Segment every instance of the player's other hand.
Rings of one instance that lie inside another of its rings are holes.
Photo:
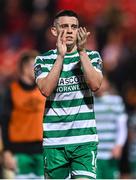
[[[122,146],[118,145],[116,145],[112,150],[112,154],[113,158],[118,159],[120,159],[122,154]]]
[[[66,40],[66,30],[61,30],[63,31],[59,31],[61,32],[59,33],[56,46],[57,46],[58,54],[62,56],[63,57],[64,57],[67,51]]]
[[[84,27],[82,28],[81,26],[78,30],[77,41],[77,47],[78,51],[84,51],[85,50],[85,46],[87,41],[87,39],[90,34],[90,32],[87,32],[86,28]]]
[[[5,167],[8,169],[15,171],[16,169],[16,161],[13,155],[10,151],[5,151],[3,155],[3,159],[4,163],[3,161]]]

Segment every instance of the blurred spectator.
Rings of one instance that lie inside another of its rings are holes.
[[[33,3],[34,9],[37,11],[42,11],[46,9],[49,3],[49,0],[34,0]]]
[[[120,62],[118,61],[121,60],[122,55],[123,56],[125,56],[125,50],[123,42],[122,32],[121,29],[117,29],[115,30],[115,29],[113,30],[108,33],[107,42],[104,46],[102,50],[102,54],[104,61],[104,63],[103,61],[105,71],[109,74],[109,73],[113,73],[111,72],[115,70],[114,69],[119,65]]]
[[[119,6],[119,1],[117,4],[117,1],[109,0],[104,7],[105,7],[103,13],[99,14],[94,22],[96,29],[96,34],[98,45],[98,50],[101,51],[104,47],[107,42],[108,37],[110,32],[114,30],[119,29],[123,26],[124,20],[124,15],[121,10]]]
[[[129,121],[129,132],[128,130],[129,134],[129,152],[128,156],[130,168],[130,176],[131,174],[130,178],[135,179],[136,179],[136,110],[134,111],[130,114]]]
[[[114,92],[113,88],[110,83],[109,83],[107,78],[104,78],[102,84],[100,88],[95,94],[95,100],[94,107],[96,114],[96,120],[98,132],[99,142],[98,148],[97,165],[97,179],[118,179],[120,174],[119,169],[119,161],[121,157],[124,144],[126,140],[127,134],[127,116],[125,112],[124,105],[121,97]]]
[[[129,112],[133,111],[136,107],[136,75],[135,71],[136,63],[136,35],[134,34],[132,34],[130,39],[129,40],[124,42],[125,46],[124,50],[121,53],[120,51],[120,56],[118,62],[118,66],[117,64],[116,68],[112,69],[112,71],[108,72],[108,75],[110,79],[116,86],[119,92],[123,98],[126,105],[127,111]],[[112,62],[111,65],[109,66],[112,66]]]
[[[49,16],[48,12],[44,11],[35,11],[32,15],[30,21],[30,31],[32,35],[35,42],[35,48],[39,51],[41,52],[45,50],[48,45],[48,43],[45,37],[44,36],[45,32],[49,25]]]
[[[28,179],[31,178],[43,178],[43,169],[42,146],[42,116],[45,102],[45,100],[40,93],[35,83],[34,79],[34,75],[33,68],[35,56],[38,54],[36,50],[33,50],[22,53],[20,57],[19,68],[19,75],[18,80],[12,82],[7,90],[3,96],[2,112],[1,113],[2,134],[4,147],[4,166],[8,169],[15,171],[15,178],[19,179],[20,178]]]
[[[3,179],[3,158],[2,154],[3,148],[2,138],[1,129],[1,124],[0,127],[0,179]],[[1,100],[0,102],[1,104]],[[1,107],[0,106],[0,108],[1,108]]]
[[[29,14],[27,14],[27,12],[22,9],[22,0],[6,0],[5,4],[4,9],[3,19],[5,23],[5,31],[9,33],[15,33],[13,34],[18,33],[27,32],[28,25],[29,19]]]
[[[57,12],[56,5],[57,1],[55,0],[50,0],[52,1],[48,0],[33,0],[32,3],[33,8],[35,12],[38,11],[45,11],[50,14],[50,18],[53,18],[52,15],[55,15],[56,10]]]
[[[88,25],[84,26],[88,28],[86,29],[90,32],[90,36],[88,38],[88,42],[87,40],[86,47],[87,49],[96,50],[98,45],[96,40],[96,36],[95,29],[94,30],[93,26],[89,26]]]

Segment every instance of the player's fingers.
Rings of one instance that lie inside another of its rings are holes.
[[[77,35],[78,41],[81,41],[81,37],[79,31]]]
[[[61,33],[61,40],[63,40],[64,34],[64,30],[62,30]]]
[[[82,35],[84,39],[86,39],[90,33],[91,32],[87,32],[86,28],[84,27],[82,28],[81,29]]]
[[[83,27],[84,34],[85,33],[87,33],[87,31],[85,27]]]
[[[58,37],[58,42],[60,42],[62,38],[63,31],[60,31]]]
[[[85,34],[85,30],[81,27],[80,28],[80,32],[83,34]]]
[[[79,34],[82,40],[83,39],[84,39],[85,34],[82,28],[80,26],[79,30]]]
[[[87,38],[90,34],[91,33],[87,31],[85,27],[83,29],[86,35]]]
[[[87,38],[90,34],[90,32],[87,32]]]
[[[62,36],[62,41],[65,42],[66,42],[66,30],[64,30]]]

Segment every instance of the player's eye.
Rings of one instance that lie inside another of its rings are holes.
[[[72,25],[72,29],[77,29],[79,27],[76,25]]]
[[[59,26],[63,29],[68,28],[68,25],[67,24],[63,24]]]

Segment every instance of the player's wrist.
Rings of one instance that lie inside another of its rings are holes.
[[[62,59],[64,59],[65,54],[62,54],[58,53],[58,57]]]
[[[79,54],[83,54],[86,53],[86,49],[84,48],[78,48],[77,51],[78,49]]]
[[[66,53],[65,51],[60,51],[62,50],[57,49],[57,55],[62,58],[64,58],[64,57]]]
[[[86,50],[84,45],[81,45],[77,44],[77,48],[78,52],[85,52],[85,50]]]

